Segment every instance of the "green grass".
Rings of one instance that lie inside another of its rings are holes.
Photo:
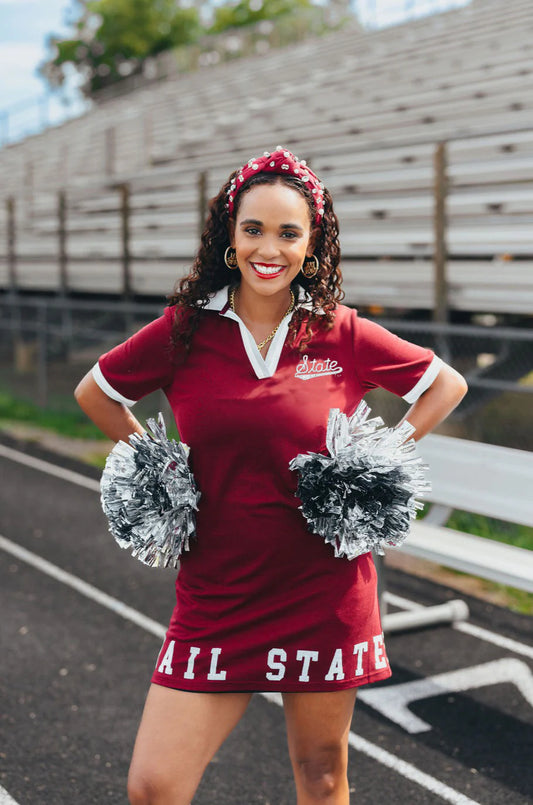
[[[446,525],[453,529],[529,550],[533,550],[533,528],[459,510],[455,510],[449,519]],[[483,580],[483,587],[488,592],[500,595],[507,606],[515,611],[529,615],[533,614],[533,594],[511,587],[486,580]],[[452,571],[457,575],[468,575],[456,571]]]
[[[533,528],[503,521],[493,518],[457,510],[455,510],[449,519],[446,525],[451,528],[478,536],[495,540],[518,547],[533,550]]]
[[[44,409],[29,401],[15,397],[5,392],[0,392],[0,420],[5,420],[25,423],[46,429],[67,437],[91,439],[106,439],[105,435],[91,422],[87,418],[81,409],[77,411]]]

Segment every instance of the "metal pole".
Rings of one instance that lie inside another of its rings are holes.
[[[66,228],[66,208],[67,210],[66,194],[64,190],[60,190],[58,193],[57,212],[58,216],[58,246],[59,268],[59,276],[60,292],[63,297],[68,291],[67,249],[66,244],[67,231]]]
[[[12,294],[16,294],[17,290],[16,251],[16,210],[15,199],[9,196],[6,200],[7,228],[7,254],[8,272],[10,289]]]
[[[58,248],[59,270],[59,295],[62,301],[61,314],[62,338],[62,347],[64,360],[68,358],[70,352],[72,337],[72,319],[71,312],[66,302],[69,288],[68,283],[67,229],[67,199],[65,190],[59,190],[58,195],[57,209],[58,215]]]
[[[38,319],[37,326],[38,330],[37,334],[38,342],[37,348],[38,354],[37,379],[37,393],[38,405],[42,408],[46,407],[48,400],[47,356],[47,317],[45,304],[41,303],[38,308]]]
[[[202,171],[198,177],[198,236],[201,237],[205,227],[205,223],[207,215],[208,202],[207,197],[207,171]]]
[[[16,372],[20,370],[22,361],[21,352],[23,350],[22,337],[22,319],[18,296],[18,291],[16,257],[16,203],[13,197],[6,198],[7,234],[7,261],[9,284],[9,292],[8,296],[11,303],[10,309],[13,323],[12,332],[13,361]]]
[[[447,252],[446,239],[447,222],[446,217],[446,200],[448,189],[446,143],[442,142],[437,145],[434,155],[434,295],[433,320],[439,322],[446,322],[448,318],[448,293],[446,273]]]
[[[121,216],[122,261],[123,298],[129,301],[132,295],[131,276],[130,232],[130,187],[128,183],[119,185]]]

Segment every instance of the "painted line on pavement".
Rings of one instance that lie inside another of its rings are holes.
[[[60,582],[65,584],[90,599],[162,639],[166,633],[166,628],[146,616],[68,572],[63,570],[41,557],[0,535],[0,548]],[[478,803],[391,753],[350,731],[349,743],[353,748],[438,796],[443,800],[454,805],[480,805]],[[262,694],[271,702],[282,705],[281,694]],[[8,798],[4,805],[13,805]],[[0,805],[4,804],[0,798]]]
[[[56,580],[72,588],[86,597],[106,608],[123,618],[128,620],[159,638],[164,639],[167,629],[155,621],[76,576],[58,567],[50,562],[0,535],[0,548],[17,558],[23,561]]]
[[[65,469],[45,460],[38,459],[4,445],[0,444],[0,455],[12,460],[91,490],[100,493],[100,482],[87,477],[80,473]],[[491,631],[466,622],[450,624],[452,628],[511,651],[533,659],[533,647]],[[423,608],[423,605],[386,591],[385,596],[388,602],[402,609],[413,610]]]
[[[0,805],[18,805],[18,804],[1,785],[0,787]]]
[[[80,473],[63,468],[48,461],[42,460],[0,444],[0,456],[4,457],[27,466],[41,471],[91,490],[100,492],[100,485],[99,481],[87,477]]]

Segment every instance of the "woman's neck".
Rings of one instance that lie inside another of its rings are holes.
[[[276,324],[283,318],[289,307],[291,300],[290,288],[284,289],[278,293],[270,296],[263,296],[252,292],[246,287],[241,284],[237,289],[235,295],[235,309],[240,318],[246,323],[254,323],[260,325]]]

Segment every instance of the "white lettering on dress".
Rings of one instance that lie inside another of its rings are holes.
[[[383,634],[373,636],[374,648],[374,657],[375,669],[381,669],[387,667],[387,661],[384,655]]]
[[[309,680],[309,666],[311,661],[317,661],[319,656],[318,651],[302,650],[297,650],[297,661],[303,661],[301,673],[299,677],[299,681],[308,682]]]
[[[334,375],[342,373],[343,369],[339,366],[337,361],[329,358],[322,360],[318,360],[315,358],[309,361],[309,355],[303,355],[300,363],[296,366],[295,377],[302,380],[307,380],[328,375]]]
[[[226,671],[217,671],[217,665],[219,656],[222,650],[221,648],[211,648],[211,654],[212,656],[211,661],[210,670],[207,676],[207,680],[226,680]]]
[[[287,658],[287,654],[285,650],[280,648],[271,648],[268,654],[267,664],[272,671],[276,671],[276,673],[268,672],[266,674],[266,678],[272,681],[278,681],[284,678],[286,669],[285,664]]]
[[[164,673],[168,675],[172,675],[172,664],[175,642],[173,639],[169,644],[162,660],[158,668],[158,673]]]
[[[368,643],[369,642],[365,641],[354,645],[354,649],[353,651],[354,655],[357,655],[357,664],[355,674],[357,676],[362,676],[364,672],[363,665],[363,653],[368,651]]]
[[[325,677],[325,681],[331,681],[335,679],[339,680],[343,680],[345,676],[343,668],[343,664],[342,649],[338,648],[336,650],[329,669]]]
[[[196,658],[200,652],[200,648],[192,646],[190,648],[190,653],[188,661],[187,669],[184,674],[184,678],[191,679],[195,679],[194,670],[194,663]]]

